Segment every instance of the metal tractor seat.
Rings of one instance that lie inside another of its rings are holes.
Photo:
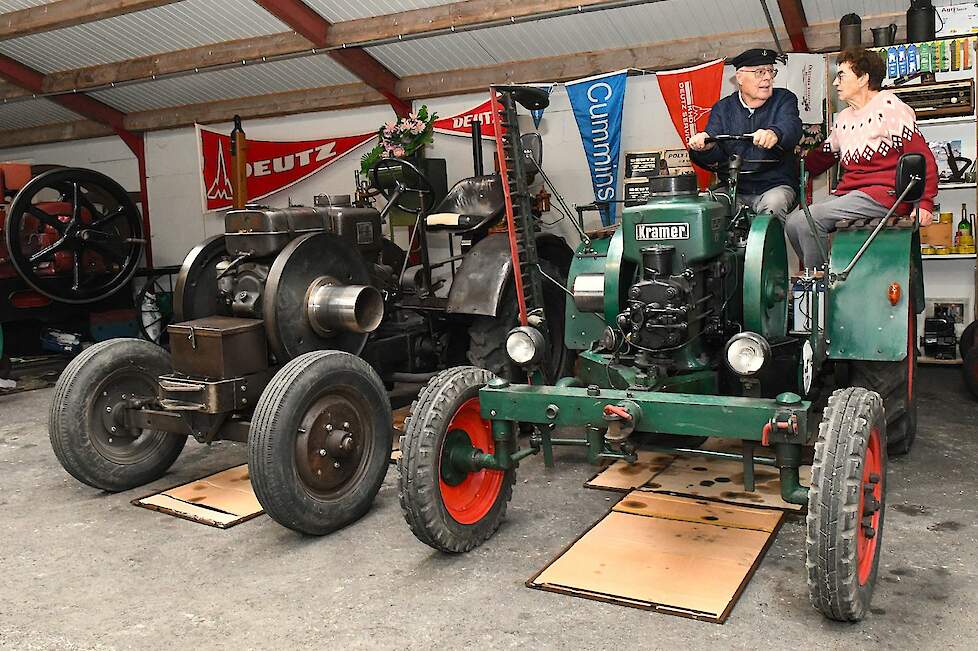
[[[505,200],[499,176],[495,174],[466,178],[455,184],[444,198],[426,218],[426,226],[429,231],[448,231],[462,233],[476,230],[490,226],[501,218],[505,210]]]
[[[881,218],[873,219],[852,219],[840,220],[836,226],[836,230],[851,230],[869,228],[875,228],[880,222]],[[916,224],[916,219],[912,216],[892,216],[887,219],[887,226],[891,228],[914,228]]]

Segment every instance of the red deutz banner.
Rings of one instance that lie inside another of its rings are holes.
[[[490,99],[477,106],[456,115],[436,120],[433,125],[436,132],[454,135],[471,136],[472,130],[472,121],[480,120],[482,139],[495,139],[495,121],[491,107]]]
[[[335,162],[361,145],[376,137],[376,131],[366,134],[302,141],[274,141],[248,140],[247,159],[247,179],[248,201],[255,201],[291,186]],[[232,202],[230,140],[228,135],[198,126],[204,212],[231,208]]]
[[[720,96],[724,63],[722,59],[689,68],[673,71],[655,73],[672,121],[685,146],[694,134],[705,129],[712,106],[717,102]],[[712,174],[696,166],[697,175],[701,188],[705,188]]]

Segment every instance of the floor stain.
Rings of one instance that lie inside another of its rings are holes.
[[[928,530],[935,532],[943,532],[947,531],[954,532],[958,531],[966,525],[955,521],[944,521],[932,525],[928,527]]]

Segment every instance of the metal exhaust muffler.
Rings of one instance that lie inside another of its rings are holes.
[[[311,326],[320,336],[329,337],[341,331],[368,333],[374,331],[380,324],[384,315],[384,302],[380,290],[370,285],[344,285],[334,278],[327,276],[322,276],[313,281],[306,294],[306,315]]]

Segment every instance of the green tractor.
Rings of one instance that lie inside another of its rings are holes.
[[[727,188],[700,194],[691,175],[653,179],[652,197],[646,204],[624,209],[619,228],[609,236],[591,239],[583,235],[567,280],[565,344],[580,353],[574,374],[548,385],[539,370],[546,357],[548,330],[542,311],[541,284],[554,282],[541,270],[533,247],[520,157],[513,155],[520,137],[515,111],[535,89],[502,85],[490,91],[506,133],[496,138],[499,160],[509,181],[507,215],[522,324],[507,337],[507,353],[527,373],[528,383],[517,383],[470,366],[443,371],[426,385],[412,408],[401,443],[399,494],[404,515],[416,537],[438,551],[467,552],[490,538],[504,518],[519,461],[540,452],[549,467],[555,445],[585,446],[589,461],[636,460],[636,447],[644,442],[682,454],[731,455],[697,450],[707,436],[742,440],[745,489],[753,492],[754,449],[759,445],[773,450],[784,501],[807,506],[806,566],[812,604],[828,618],[853,622],[866,615],[876,579],[884,520],[888,454],[908,453],[915,437],[916,417],[913,383],[916,368],[915,317],[923,292],[916,220],[889,216],[869,223],[855,221],[835,233],[827,269],[807,272],[790,286],[785,238],[779,219],[737,207],[736,188],[742,160],[731,160]],[[919,201],[924,185],[923,157],[908,154],[900,160],[896,189],[900,201]],[[813,446],[812,478],[809,486],[801,484],[798,470]],[[788,310],[792,294],[798,318],[789,332]],[[554,435],[561,428],[576,428],[584,436]]]

